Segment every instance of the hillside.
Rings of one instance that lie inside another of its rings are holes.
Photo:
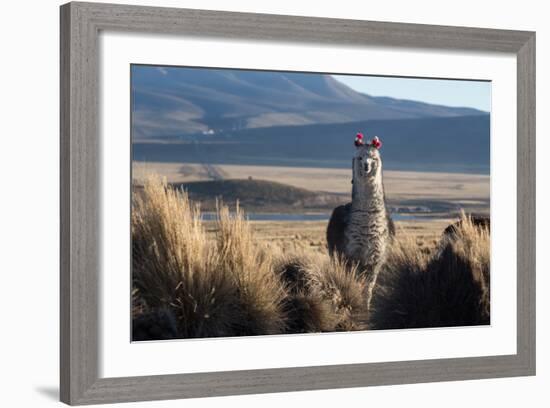
[[[289,72],[257,71],[218,69],[179,68],[132,65],[132,99],[133,103],[132,122],[134,139],[144,141],[167,140],[193,134],[198,135],[209,133],[221,134],[243,129],[335,123],[344,123],[369,120],[391,120],[436,117],[451,117],[484,114],[480,111],[468,108],[455,108],[384,97],[375,97],[357,92],[335,79],[330,75]]]
[[[334,194],[320,193],[280,183],[262,180],[247,179],[241,180],[231,179],[227,180],[219,180],[172,184],[176,187],[187,191],[191,200],[201,202],[201,208],[206,211],[213,211],[216,207],[216,199],[220,199],[226,204],[232,206],[238,201],[240,205],[248,211],[254,211],[275,212],[280,211],[291,213],[294,208],[299,211],[308,210],[317,210],[331,208],[347,198]]]
[[[391,120],[375,120],[349,123],[294,126],[282,126],[258,129],[244,129],[227,134],[198,137],[192,136],[182,138],[176,143],[156,143],[134,141],[133,146],[133,159],[138,161],[187,163],[277,165],[311,167],[330,167],[349,168],[354,151],[353,140],[355,133],[359,131],[365,132],[369,138],[377,134],[383,141],[382,151],[385,169],[475,173],[484,174],[489,173],[490,157],[490,115],[475,115],[458,117]]]

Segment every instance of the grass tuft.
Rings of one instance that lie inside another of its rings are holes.
[[[290,327],[295,333],[298,327],[304,327],[303,331],[314,332],[360,330],[366,328],[367,314],[367,308],[365,292],[366,288],[366,282],[357,272],[355,267],[351,267],[339,259],[316,255],[302,251],[294,254],[282,260],[280,266],[276,269],[287,283],[288,297]]]
[[[373,329],[387,329],[481,325],[490,323],[490,283],[489,279],[490,257],[490,235],[487,227],[475,225],[464,213],[453,232],[444,234],[433,257],[419,250],[413,240],[397,240],[392,247],[386,264],[378,278],[378,285],[374,291],[369,327]]]
[[[278,333],[284,331],[284,317],[282,313],[283,289],[270,267],[269,259],[253,245],[253,238],[240,211],[233,218],[226,207],[220,207],[218,214],[220,230],[214,241],[208,239],[201,220],[199,207],[191,204],[186,193],[171,188],[165,182],[155,178],[149,178],[140,194],[134,194],[132,217],[132,253],[133,283],[141,299],[149,308],[170,310],[177,322],[178,336],[183,338],[198,337],[229,336]]]

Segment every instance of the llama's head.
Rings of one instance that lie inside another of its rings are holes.
[[[363,181],[370,182],[381,178],[382,168],[382,162],[380,152],[379,150],[382,144],[378,137],[375,136],[372,141],[365,143],[363,140],[363,135],[358,133],[355,140],[356,153],[353,159],[353,177],[354,183]]]

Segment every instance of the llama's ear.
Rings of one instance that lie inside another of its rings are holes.
[[[364,145],[363,134],[361,133],[357,133],[354,144],[358,148]]]

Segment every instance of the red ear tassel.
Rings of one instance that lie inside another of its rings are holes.
[[[364,145],[363,136],[363,134],[361,133],[357,133],[354,144],[355,144],[356,148],[357,147]]]
[[[380,140],[376,135],[371,142],[371,145],[375,147],[376,149],[380,149],[381,145],[382,147],[382,142]]]

